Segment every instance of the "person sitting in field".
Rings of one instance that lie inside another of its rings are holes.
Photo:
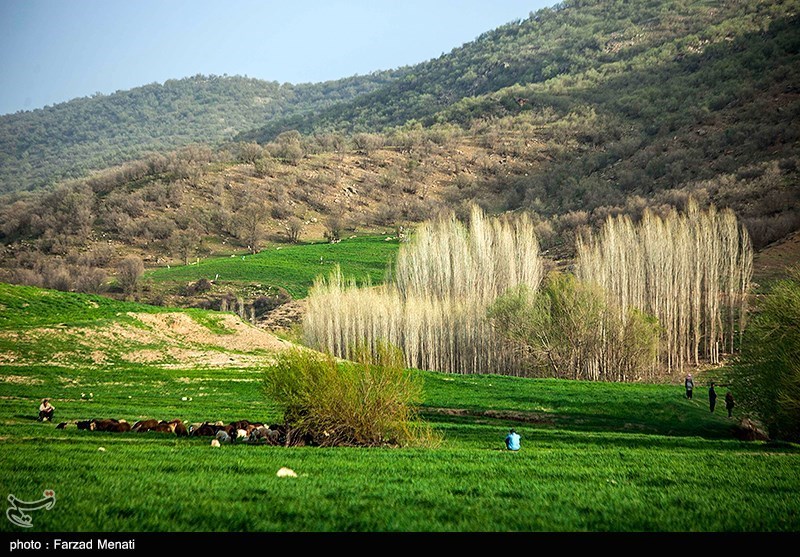
[[[508,450],[517,451],[520,449],[520,435],[516,433],[514,429],[510,429],[509,433],[505,439],[506,446]]]
[[[45,397],[42,401],[39,408],[39,421],[52,421],[53,416],[55,408],[51,405],[49,399]]]

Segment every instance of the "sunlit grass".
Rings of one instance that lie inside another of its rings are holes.
[[[156,269],[147,273],[146,277],[156,282],[175,281],[193,281],[203,279],[237,282],[258,282],[265,286],[273,286],[285,288],[293,298],[305,297],[315,278],[320,275],[327,275],[338,263],[346,275],[362,283],[368,280],[376,284],[383,281],[388,262],[397,252],[399,242],[395,239],[387,241],[387,236],[346,238],[337,244],[326,243],[287,245],[269,248],[255,255],[242,255],[205,259],[193,265]]]
[[[249,419],[272,423],[282,418],[276,406],[263,398],[258,370],[168,370],[143,366],[98,370],[43,367],[22,370],[4,366],[0,373],[28,378],[28,383],[0,382],[0,452],[4,471],[0,489],[22,498],[39,496],[44,489],[55,489],[59,503],[52,510],[35,513],[33,530],[114,530],[453,531],[694,531],[797,530],[800,525],[800,447],[739,442],[729,435],[730,421],[719,412],[711,416],[703,399],[685,400],[680,385],[646,385],[525,379],[503,376],[456,376],[424,372],[425,391],[422,415],[444,438],[437,449],[292,448],[238,445],[212,449],[207,438],[178,438],[157,434],[118,434],[65,430],[33,420],[39,397],[53,397],[57,421],[96,417],[182,419],[189,421]],[[502,439],[512,425],[523,437],[519,454],[503,451]],[[276,471],[283,465],[297,471],[299,478],[277,478]],[[0,528],[8,532],[15,527],[6,521]]]

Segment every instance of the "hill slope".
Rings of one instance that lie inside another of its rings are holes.
[[[264,364],[275,351],[285,349],[291,345],[267,332],[247,324],[233,315],[206,312],[199,310],[180,311],[112,300],[104,297],[60,292],[0,283],[0,366],[11,372],[33,366],[51,366],[71,369],[75,366],[123,365],[140,364],[169,367],[180,366],[239,367]]]
[[[562,263],[571,257],[576,235],[618,213],[639,219],[646,207],[658,213],[684,209],[688,197],[737,212],[758,250],[800,229],[800,40],[800,0],[714,3],[699,0],[610,2],[588,1],[564,3],[493,31],[441,58],[370,81],[359,96],[239,138],[266,141],[217,151],[187,148],[176,153],[164,153],[65,184],[41,195],[6,195],[0,201],[0,279],[67,289],[100,289],[103,280],[84,280],[87,267],[101,267],[108,275],[123,256],[134,253],[151,266],[186,264],[195,258],[258,250],[275,243],[367,232],[395,235],[391,228],[412,225],[447,209],[462,215],[473,201],[492,213],[521,209],[532,211],[543,248]],[[325,130],[368,131],[346,135]],[[331,91],[317,98],[322,106]]]
[[[743,218],[752,219],[752,229],[775,240],[800,226],[797,162],[800,151],[800,19],[798,1],[711,4],[702,0],[679,2],[614,2],[592,1],[564,2],[555,10],[541,10],[528,19],[503,26],[438,59],[414,67],[409,74],[370,93],[319,112],[271,122],[264,128],[239,136],[266,142],[290,126],[308,134],[325,130],[384,131],[413,122],[425,126],[447,123],[482,132],[482,139],[501,155],[525,155],[531,141],[544,143],[545,164],[489,179],[498,209],[525,207],[549,214],[617,206],[624,195],[651,198],[657,193],[676,188],[736,209]],[[731,183],[745,179],[752,187]],[[779,165],[769,171],[767,162]]]
[[[151,84],[125,91],[76,99],[41,109],[0,116],[0,192],[35,189],[60,179],[81,177],[91,170],[100,169],[142,156],[149,151],[166,151],[194,143],[217,143],[231,139],[238,133],[276,117],[308,110],[318,110],[330,104],[362,94],[401,75],[402,71],[389,71],[317,84],[292,85],[235,76],[196,76],[184,79]]]

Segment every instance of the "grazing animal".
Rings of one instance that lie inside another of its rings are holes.
[[[247,420],[241,420],[233,422],[230,424],[235,430],[242,429],[246,429],[249,424],[250,426],[250,422]]]
[[[192,430],[191,435],[194,436],[214,436],[217,430],[215,426],[211,425],[207,421],[198,427]]]
[[[229,434],[225,431],[223,430],[218,430],[215,436],[215,440],[216,440],[221,443],[229,443],[231,442],[231,438]]]
[[[95,429],[95,420],[86,420],[84,421],[77,421],[76,424],[77,428],[81,430],[87,430],[94,431]]]
[[[68,424],[68,422],[60,422],[56,427],[56,429],[65,429]]]
[[[257,426],[252,428],[249,434],[248,438],[248,442],[253,444],[262,442],[267,440],[267,436],[268,428],[261,426]]]
[[[297,477],[297,474],[291,469],[286,467],[282,467],[276,472],[277,477]]]
[[[174,433],[174,425],[167,422],[162,421],[150,430],[155,432],[162,433]]]
[[[94,424],[94,430],[99,431],[107,431],[111,430],[113,426],[114,426],[118,423],[117,420],[111,419],[102,419],[98,420],[92,420]]]
[[[109,432],[126,432],[131,430],[130,424],[124,420],[118,420],[111,418],[113,419],[92,420],[94,423],[94,430]]]
[[[143,433],[148,431],[157,426],[159,423],[156,419],[148,419],[147,420],[137,421],[134,425],[132,429],[134,431]]]
[[[217,439],[213,439],[211,442],[211,447],[220,447],[220,443]]]
[[[218,430],[219,431],[224,431],[231,439],[235,439],[237,435],[237,431],[233,424],[229,424],[229,425],[223,427]]]
[[[188,430],[183,422],[179,420],[175,420],[174,433],[178,436],[188,436],[189,434]]]

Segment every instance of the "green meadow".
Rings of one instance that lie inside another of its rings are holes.
[[[265,286],[281,286],[294,298],[304,298],[317,275],[327,275],[338,264],[345,276],[355,278],[360,284],[369,280],[375,284],[383,281],[387,268],[387,262],[396,254],[399,244],[396,239],[387,241],[387,236],[359,236],[354,238],[345,238],[335,244],[325,242],[305,244],[272,246],[254,255],[243,254],[205,259],[190,265],[156,269],[147,273],[146,277],[156,283],[197,281],[202,278],[227,282],[258,282]]]
[[[108,357],[99,363],[82,356],[76,346],[108,326],[142,327],[128,312],[160,312],[164,309],[88,296],[0,284],[0,492],[30,502],[52,488],[58,501],[51,510],[31,511],[33,531],[339,531],[800,531],[800,446],[789,444],[738,441],[722,407],[710,414],[701,388],[693,401],[685,398],[681,384],[624,384],[421,372],[425,388],[419,415],[442,437],[439,446],[404,448],[336,448],[227,445],[213,449],[208,438],[184,438],[154,433],[107,433],[55,428],[55,424],[35,421],[39,399],[50,396],[56,409],[55,422],[96,418],[185,420],[191,422],[244,419],[273,423],[281,421],[280,409],[262,393],[262,371],[269,354],[253,351],[265,363],[245,366],[188,366],[177,363],[133,363],[122,356],[135,345],[105,348]],[[209,334],[230,335],[216,312],[187,311]],[[522,449],[514,454],[503,449],[503,437],[512,426],[522,435]],[[277,477],[280,467],[292,468],[299,477]],[[22,531],[8,520],[1,521],[0,531]]]
[[[0,383],[0,443],[4,473],[0,482],[3,492],[28,500],[38,499],[46,488],[56,491],[57,503],[53,510],[33,512],[33,531],[218,531],[797,531],[800,526],[800,447],[734,440],[729,434],[730,422],[719,410],[712,416],[701,398],[686,401],[679,386],[598,384],[558,380],[536,380],[494,376],[450,376],[426,372],[423,417],[444,437],[438,448],[333,448],[233,445],[211,448],[208,438],[183,438],[153,433],[114,434],[57,428],[34,420],[39,397],[53,397],[58,421],[96,417],[182,419],[190,421],[248,419],[270,422],[280,420],[279,410],[261,395],[259,370],[169,370],[146,368],[75,370],[66,379],[64,369],[41,367],[14,371],[34,380],[31,385]],[[522,434],[522,450],[516,454],[503,450],[503,437],[510,426]],[[299,477],[282,479],[275,474],[280,467],[290,467]],[[16,527],[4,520],[0,529],[12,532]]]

